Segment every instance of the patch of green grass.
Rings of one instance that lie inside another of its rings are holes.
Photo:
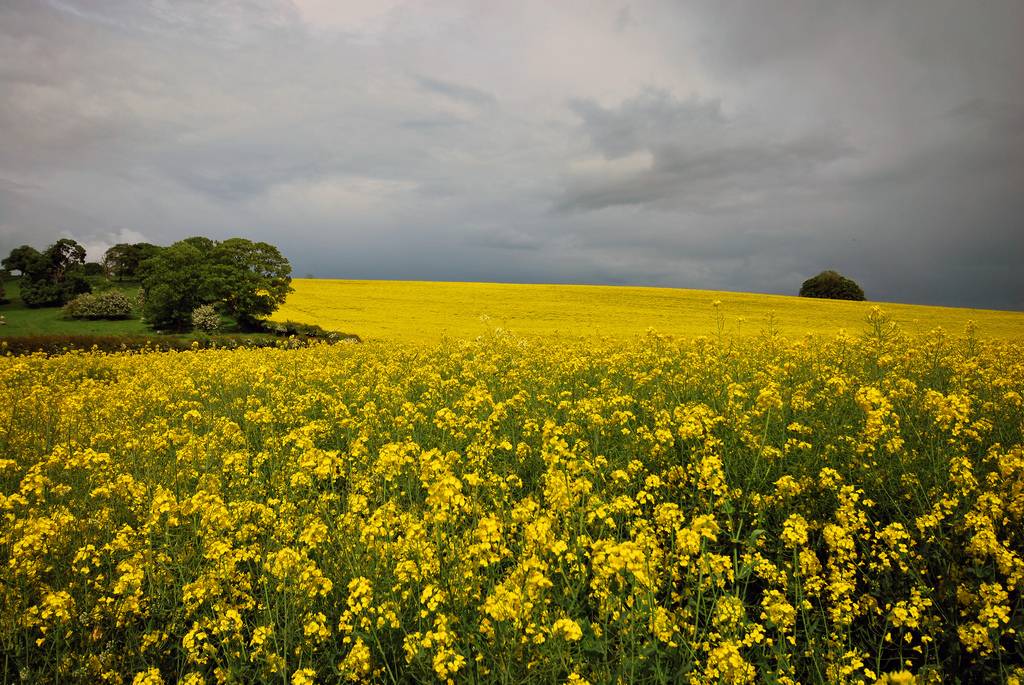
[[[108,321],[104,320],[80,320],[65,318],[61,307],[40,308],[36,309],[26,307],[20,297],[19,279],[11,279],[4,282],[5,296],[8,302],[0,306],[0,313],[6,323],[0,327],[0,337],[34,335],[141,335],[153,333],[138,317],[138,312],[133,319]],[[130,282],[121,283],[113,282],[112,287],[123,290],[133,300],[139,291],[139,284]]]
[[[0,312],[6,323],[0,326],[0,337],[39,336],[151,336],[160,334],[147,326],[141,319],[138,307],[133,313],[133,318],[118,320],[97,320],[75,319],[65,317],[61,307],[33,308],[26,307],[20,297],[19,279],[9,279],[4,284],[6,304],[0,305]],[[100,279],[93,282],[94,292],[112,289],[121,290],[132,300],[136,300],[141,286],[136,282],[128,281],[122,282]],[[235,321],[229,317],[222,317],[220,333],[229,333],[234,336],[251,334],[239,330]],[[167,334],[168,337],[191,337],[184,334]]]
[[[305,344],[316,339],[343,339],[359,341],[359,336],[342,333],[332,334],[299,324],[274,324],[275,331],[241,331],[233,317],[221,316],[221,329],[212,335],[199,331],[180,333],[162,333],[154,331],[144,324],[135,310],[134,318],[123,320],[90,320],[65,318],[61,307],[35,309],[26,307],[20,298],[19,279],[9,279],[4,284],[6,304],[0,305],[0,315],[5,323],[0,326],[0,353],[22,354],[41,351],[51,354],[72,349],[98,349],[106,351],[153,349],[168,350],[190,349],[194,342],[200,348],[262,347],[280,345],[285,338],[293,338],[293,344]],[[141,287],[138,283],[97,280],[93,284],[95,292],[111,288],[122,290],[134,301]]]

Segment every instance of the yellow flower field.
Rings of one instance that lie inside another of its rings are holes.
[[[1021,682],[1024,645],[1024,344],[979,337],[970,329],[909,338],[876,310],[850,334],[794,339],[770,334],[690,340],[654,333],[608,340],[521,337],[502,332],[432,345],[385,342],[255,350],[0,357],[0,662],[5,682],[174,683],[496,682],[501,683],[878,683]]]
[[[873,304],[746,293],[638,287],[298,279],[293,281],[294,291],[273,318],[321,325],[328,329],[355,333],[366,339],[436,342],[443,337],[457,338],[474,337],[499,327],[521,336],[554,335],[561,337],[631,337],[652,328],[664,334],[685,337],[705,335],[717,330],[720,312],[710,305],[720,301],[726,331],[733,336],[748,337],[773,326],[785,335],[801,337],[808,333],[833,336],[841,329],[858,331]],[[938,327],[960,332],[972,320],[983,337],[1024,340],[1024,313],[894,304],[884,304],[885,311],[908,333],[924,334]]]

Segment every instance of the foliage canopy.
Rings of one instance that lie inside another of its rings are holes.
[[[113,246],[106,251],[103,261],[104,267],[111,276],[119,280],[132,280],[140,278],[140,265],[147,259],[153,256],[160,250],[158,246],[143,242],[134,244],[122,243]]]
[[[208,300],[209,294],[205,287],[206,269],[203,256],[197,248],[181,241],[163,249],[145,262],[145,275],[142,283],[144,295],[143,315],[147,323],[156,329],[187,330],[191,325],[191,314],[194,309]]]
[[[57,241],[41,253],[27,244],[16,248],[2,262],[5,269],[19,272],[23,275],[20,288],[22,300],[29,307],[61,306],[77,294],[89,292],[91,288],[86,278],[85,266],[85,249],[74,240],[65,238]]]
[[[265,242],[254,242],[240,238],[232,238],[217,244],[211,253],[209,275],[210,289],[227,314],[235,318],[243,328],[251,328],[256,326],[260,318],[270,315],[282,304],[291,290],[290,265],[276,247]]]
[[[243,329],[258,328],[260,319],[273,313],[291,290],[290,264],[273,245],[240,238],[233,238],[220,242],[201,237],[191,237],[161,250],[140,265],[145,296],[144,316],[151,325],[159,329],[186,330],[193,325],[192,312],[201,305],[213,305],[234,318]]]
[[[798,294],[802,297],[809,297],[831,299],[862,301],[866,300],[864,292],[857,283],[833,270],[826,270],[807,280],[802,285]]]

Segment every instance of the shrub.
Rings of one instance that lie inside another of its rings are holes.
[[[219,314],[212,305],[201,305],[192,310],[192,323],[194,328],[208,333],[212,333],[218,330],[221,322]]]
[[[23,277],[20,286],[20,295],[25,305],[30,308],[56,307],[61,305],[64,301],[64,293],[60,285],[44,280],[32,280],[27,277]]]
[[[263,331],[279,336],[321,339],[332,341],[343,339],[354,339],[359,342],[359,336],[326,330],[316,324],[306,324],[290,321],[281,322],[271,321],[263,321],[261,327]]]
[[[66,305],[63,310],[66,317],[78,319],[110,319],[110,320],[131,318],[133,311],[132,300],[119,290],[111,290],[96,294],[88,293],[77,296]]]
[[[273,335],[221,335],[207,336],[203,334],[190,336],[148,335],[114,335],[47,334],[39,335],[0,336],[0,356],[42,354],[54,356],[75,352],[119,353],[134,352],[186,352],[204,349],[296,348],[319,344],[324,341],[311,338],[292,338],[286,339]],[[358,342],[357,335],[344,336],[345,341]]]
[[[851,280],[832,270],[826,270],[805,281],[800,288],[799,295],[803,297],[862,301],[866,299],[864,292],[858,284]]]

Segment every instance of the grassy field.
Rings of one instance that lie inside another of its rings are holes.
[[[4,282],[5,297],[10,301],[0,306],[0,312],[6,323],[0,327],[0,337],[10,336],[49,335],[145,335],[153,332],[137,318],[113,321],[95,320],[79,320],[64,318],[61,307],[53,307],[33,309],[24,306],[20,298],[20,291],[17,278]],[[116,288],[124,290],[131,298],[135,297],[139,289],[138,285],[133,283],[115,284]]]
[[[365,339],[435,342],[443,337],[462,338],[478,336],[499,327],[524,336],[551,335],[576,338],[594,336],[629,337],[653,328],[661,333],[688,338],[717,333],[720,315],[727,333],[742,336],[756,334],[773,324],[782,334],[791,337],[812,333],[831,336],[841,329],[857,331],[863,328],[865,316],[875,303],[828,301],[782,296],[712,291],[636,287],[298,279],[292,281],[295,291],[273,318],[318,324],[326,328],[356,332]],[[1024,313],[894,304],[880,305],[905,331],[919,335],[940,326],[949,332],[961,333],[969,321],[974,321],[981,336],[1002,339],[1024,339]]]
[[[87,350],[95,344],[101,349],[118,349],[123,346],[133,349],[152,341],[155,348],[179,349],[194,341],[202,346],[219,345],[230,347],[241,345],[263,346],[284,338],[286,334],[246,331],[240,330],[232,317],[221,315],[221,330],[211,334],[195,331],[183,333],[157,333],[142,321],[137,306],[133,318],[122,320],[91,320],[66,318],[61,307],[27,308],[21,300],[18,279],[12,279],[4,283],[7,303],[0,306],[4,324],[0,326],[0,348],[16,353],[39,350],[49,351],[83,347]],[[116,282],[108,284],[96,281],[94,288],[109,285],[126,293],[130,299],[135,299],[141,289],[136,282]],[[298,337],[303,338],[309,332],[298,331]]]

